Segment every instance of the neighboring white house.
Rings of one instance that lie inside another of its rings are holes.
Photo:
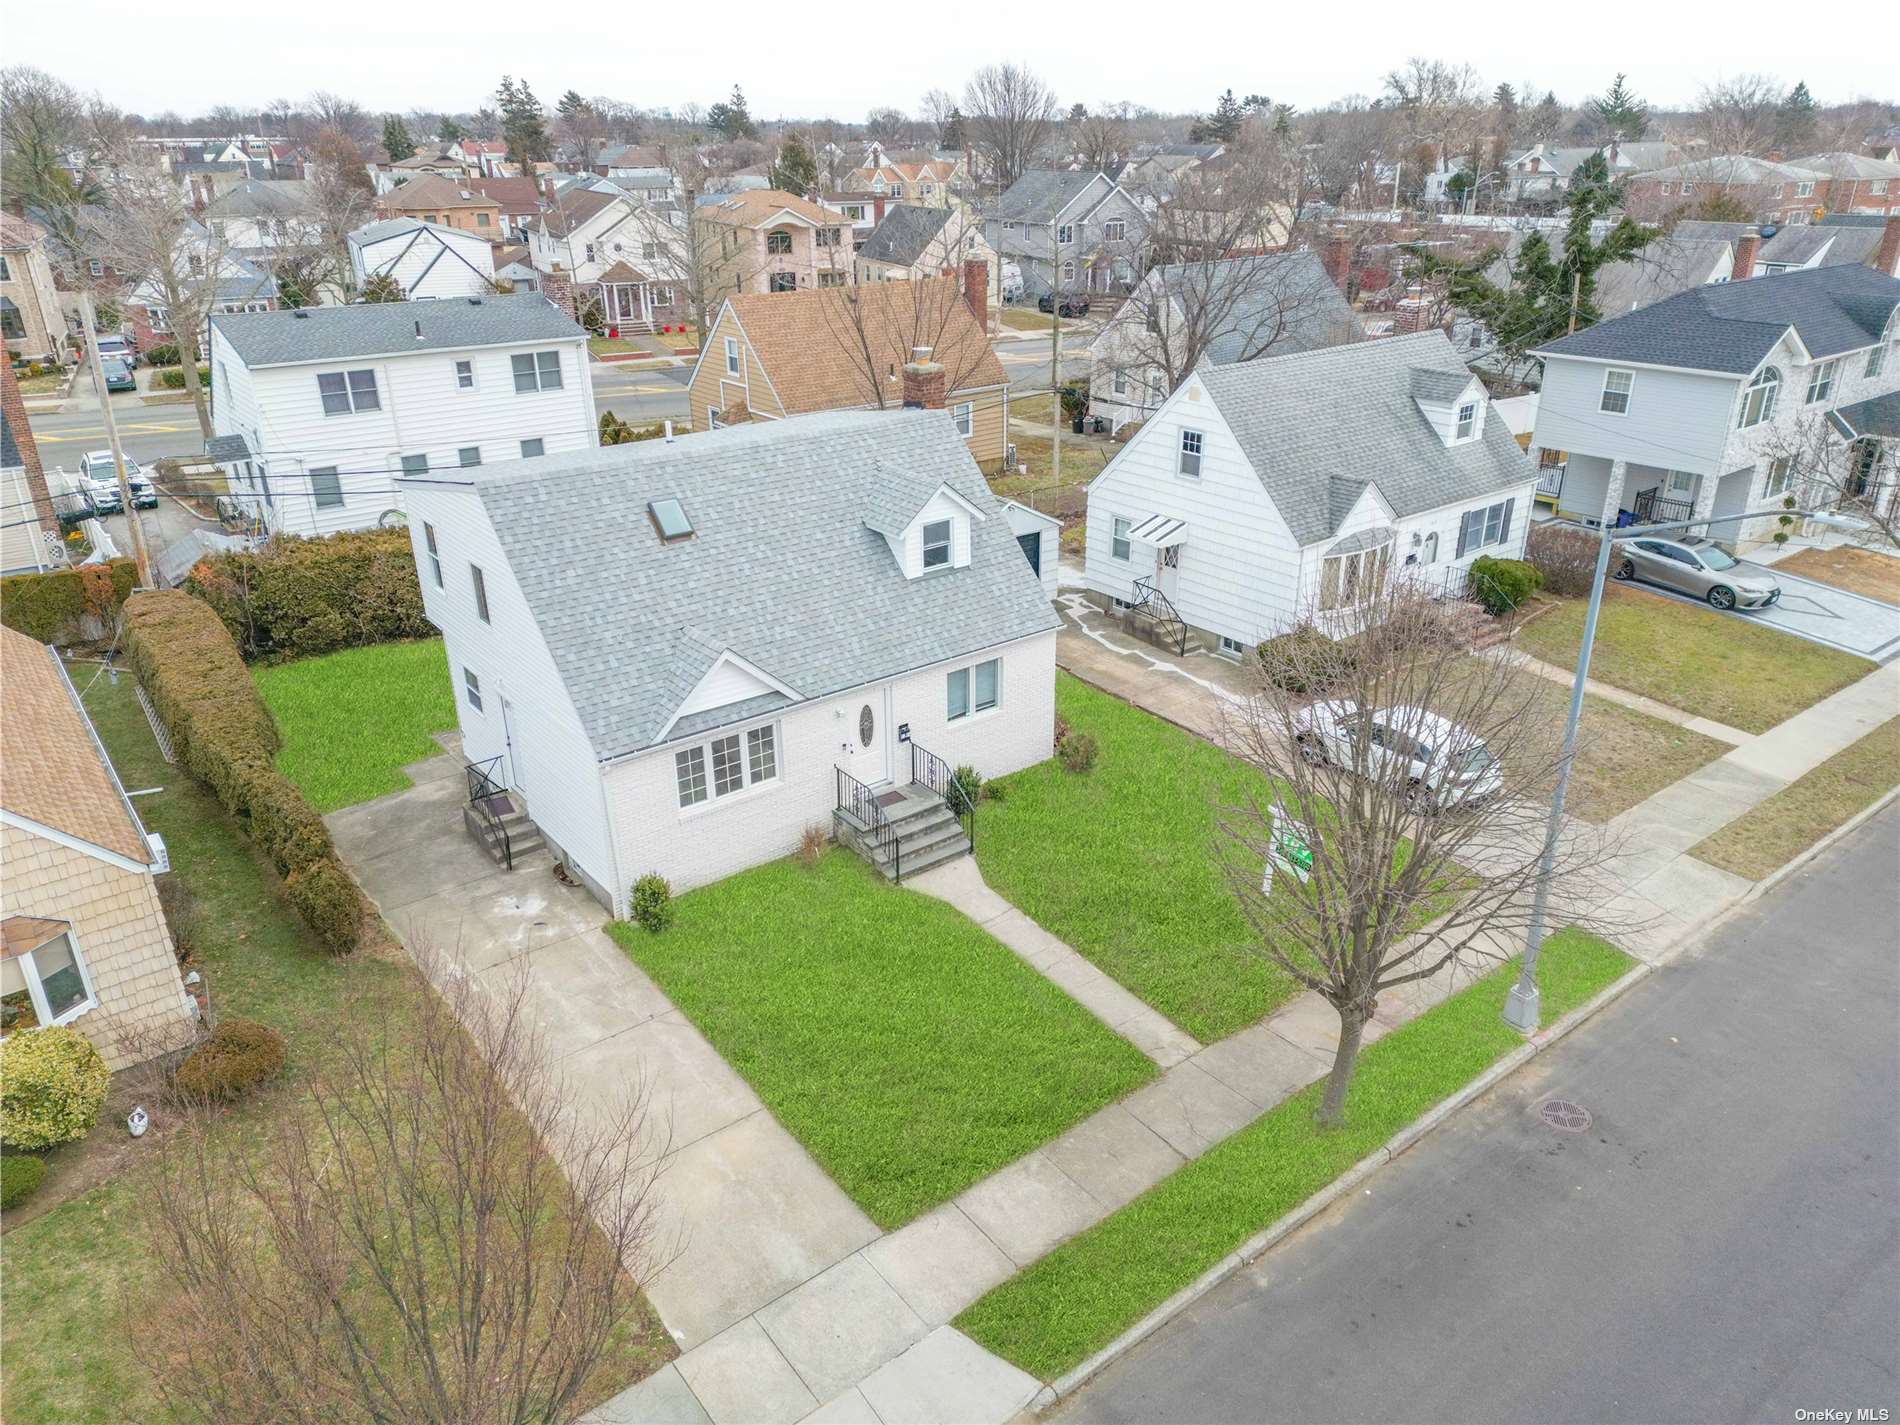
[[[237,462],[235,494],[265,529],[307,536],[375,526],[402,509],[393,478],[591,449],[599,442],[583,329],[536,292],[424,302],[367,304],[212,317],[211,350],[214,435],[243,437],[248,458]]]
[[[914,784],[966,763],[989,778],[1047,759],[1053,738],[1056,618],[996,501],[945,410],[829,412],[611,448],[560,461],[401,480],[428,616],[445,637],[466,761],[508,791],[571,873],[621,916],[634,880],[655,871],[679,891],[793,852],[807,827],[846,828],[840,810],[868,819],[936,807],[942,802]],[[953,825],[928,844],[906,846],[905,873],[966,849]]]
[[[1768,508],[1790,492],[1800,496],[1803,472],[1818,473],[1830,500],[1842,493],[1891,505],[1900,445],[1900,281],[1855,263],[1700,287],[1558,340],[1533,353],[1544,361],[1544,373],[1532,444],[1545,465],[1560,514],[1593,523],[1706,518]],[[1758,543],[1774,531],[1774,518],[1712,527],[1711,537],[1739,548]]]
[[[557,193],[557,202],[527,229],[530,262],[542,278],[559,273],[576,292],[588,291],[599,303],[604,321],[610,325],[640,328],[684,319],[689,254],[687,233],[661,213],[609,185],[608,189],[577,186]]]
[[[1337,637],[1358,627],[1362,605],[1397,570],[1454,593],[1463,592],[1464,570],[1479,554],[1517,558],[1522,550],[1536,472],[1444,334],[1434,331],[1201,370],[1189,376],[1089,486],[1085,585],[1105,606],[1132,605],[1164,624],[1177,620],[1210,651],[1230,656],[1306,621]]]
[[[996,254],[1019,267],[1025,292],[1036,298],[1057,291],[1065,294],[1128,291],[1139,275],[1150,215],[1137,198],[1101,172],[1029,170],[1001,195],[984,218],[984,239]]]
[[[407,300],[482,296],[494,292],[493,248],[481,234],[403,216],[370,223],[347,234],[354,289],[360,293],[371,276],[387,276],[395,280]]]

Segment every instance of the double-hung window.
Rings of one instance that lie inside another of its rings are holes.
[[[325,508],[341,506],[345,503],[338,467],[313,467],[309,472],[313,503],[316,508]]]
[[[947,567],[951,561],[952,522],[947,520],[929,522],[924,525],[922,535],[922,556],[924,570]]]
[[[454,365],[455,380],[457,389],[466,391],[475,389],[475,374],[472,360],[455,360]]]
[[[1057,227],[1057,241],[1059,245],[1066,245],[1074,241],[1074,229],[1072,225],[1064,224]]]
[[[1125,220],[1107,220],[1104,225],[1104,236],[1107,241],[1123,241],[1125,237]]]
[[[1786,493],[1790,484],[1791,458],[1779,457],[1771,461],[1764,489],[1764,497],[1779,497]]]
[[[793,250],[793,241],[791,233],[786,230],[779,229],[768,232],[767,237],[766,250],[769,255],[789,255]]]
[[[680,749],[675,755],[676,794],[679,806],[684,809],[778,779],[776,725],[766,725],[715,737],[710,742]]]
[[[1200,477],[1203,448],[1203,434],[1199,431],[1184,429],[1181,433],[1177,473],[1194,478]]]
[[[478,617],[485,623],[491,622],[489,606],[483,570],[478,566],[470,564],[472,584]]]
[[[1774,414],[1781,378],[1779,371],[1773,367],[1764,367],[1755,377],[1746,389],[1737,428],[1748,428],[1772,419]]]
[[[371,368],[344,372],[319,373],[318,380],[323,410],[326,416],[351,414],[381,409],[375,370]]]
[[[1633,386],[1633,371],[1609,368],[1605,373],[1600,399],[1600,411],[1620,415],[1628,413]]]
[[[973,402],[964,402],[955,406],[952,413],[957,433],[966,439],[971,436],[973,429]]]
[[[67,922],[12,915],[6,922],[8,944],[21,947],[0,961],[0,1035],[23,1029],[69,1023],[97,1004],[88,970]]]
[[[994,658],[971,666],[954,670],[946,674],[946,721],[955,721],[968,717],[973,712],[983,712],[997,707],[1000,697],[1000,662]]]
[[[1863,372],[1864,378],[1872,378],[1881,375],[1884,369],[1887,349],[1885,344],[1874,347],[1870,350],[1867,357]]]
[[[472,670],[464,667],[465,694],[469,705],[478,712],[484,709],[479,678]]]
[[[1509,499],[1483,508],[1467,511],[1461,518],[1456,557],[1461,557],[1474,550],[1506,542],[1510,537],[1515,499]]]
[[[726,371],[728,375],[740,375],[740,347],[737,339],[729,337],[724,339],[724,347]]]
[[[435,586],[439,589],[444,588],[444,580],[437,535],[432,524],[425,521],[423,525],[426,549]]]
[[[1128,561],[1131,556],[1130,538],[1131,521],[1128,517],[1116,516],[1112,518],[1111,549],[1111,557],[1121,561]]]
[[[1806,403],[1811,404],[1828,401],[1832,394],[1840,359],[1834,358],[1816,364],[1812,369],[1806,395]]]
[[[1464,403],[1458,408],[1456,420],[1455,439],[1462,441],[1471,438],[1475,429],[1477,409],[1477,403]]]
[[[524,393],[560,389],[563,384],[560,353],[556,351],[543,351],[534,353],[520,353],[510,356],[516,393]]]

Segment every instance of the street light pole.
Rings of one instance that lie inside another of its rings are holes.
[[[1508,994],[1503,1011],[1505,1021],[1525,1035],[1536,1031],[1540,1021],[1540,993],[1536,979],[1536,965],[1545,933],[1550,885],[1555,875],[1555,859],[1585,693],[1594,637],[1597,628],[1609,561],[1616,540],[1655,535],[1758,518],[1784,516],[1813,517],[1824,513],[1783,508],[1727,516],[1597,530],[1599,546],[1563,736],[1557,776],[1548,819],[1519,979]]]

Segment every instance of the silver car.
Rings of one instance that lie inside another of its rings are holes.
[[[1643,537],[1617,543],[1614,576],[1621,580],[1643,580],[1705,600],[1717,610],[1766,608],[1778,602],[1782,591],[1773,574],[1764,567],[1737,560],[1710,540],[1696,536],[1678,539]]]

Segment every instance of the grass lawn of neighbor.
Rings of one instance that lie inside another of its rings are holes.
[[[430,733],[456,727],[454,693],[441,639],[371,645],[252,670],[255,682],[283,737],[276,765],[322,814],[411,786],[401,767],[440,752]]]
[[[1041,312],[1032,306],[1000,308],[999,319],[1004,326],[1020,331],[1046,331],[1053,323],[1053,315]]]
[[[1615,586],[1606,590],[1590,670],[1591,678],[1749,733],[1761,733],[1870,672],[1875,665],[1865,659],[1815,644],[1765,626],[1641,590]],[[1585,611],[1583,599],[1564,599],[1552,610],[1534,618],[1517,633],[1517,645],[1534,657],[1567,669],[1575,666]]]
[[[1436,1103],[1446,1098],[1524,1041],[1499,1016],[1517,967],[1506,965],[1363,1050],[1350,1088],[1343,1128],[1321,1131],[1312,1120],[1324,1085],[1318,1081],[1217,1145],[1129,1204],[982,1297],[956,1318],[955,1325],[984,1346],[1046,1382],[1081,1363],[1253,1235],[1302,1203]],[[1602,940],[1571,928],[1546,940],[1538,963],[1543,1021],[1548,1025],[1619,978],[1634,962]]]
[[[1813,548],[1801,550],[1776,562],[1775,570],[1827,584],[1870,598],[1900,605],[1900,557],[1851,546],[1841,546],[1827,549]]]
[[[396,1025],[427,988],[408,966],[367,952],[340,958],[320,948],[285,899],[281,883],[209,792],[159,755],[131,679],[91,681],[85,702],[126,786],[163,788],[138,798],[138,809],[148,828],[164,837],[183,896],[169,918],[174,936],[187,945],[222,1017],[256,1018],[282,1031],[289,1047],[285,1072],[274,1084],[225,1111],[234,1144],[256,1143],[270,1121],[299,1110],[305,1077],[334,1041],[338,1021],[358,994],[392,1006]],[[27,1209],[59,1195],[68,1199],[10,1228],[0,1242],[7,1305],[0,1327],[0,1365],[8,1425],[118,1425],[133,1420],[157,1425],[167,1418],[130,1348],[121,1302],[152,1310],[145,1296],[155,1243],[142,1239],[135,1210],[137,1181],[124,1172],[161,1140],[166,1122],[161,1110],[155,1130],[128,1153],[123,1122],[106,1114],[87,1140],[53,1151],[45,1184]],[[612,1343],[584,1397],[595,1404],[649,1373],[676,1353],[658,1319],[643,1304]],[[118,1174],[78,1191],[75,1180],[106,1153],[117,1154]]]
[[[1708,863],[1751,880],[1761,880],[1900,784],[1900,720],[1900,716],[1884,723],[1696,845],[1689,854]]]
[[[1209,743],[1063,673],[1058,673],[1057,708],[1076,731],[1091,734],[1099,745],[1098,763],[1089,774],[1070,774],[1054,759],[1004,779],[1003,798],[982,804],[976,850],[985,879],[1000,894],[1197,1039],[1210,1044],[1258,1019],[1293,994],[1292,980],[1248,948],[1254,938],[1213,857],[1216,797],[1237,797],[1258,775]]]
[[[883,1228],[895,1228],[1015,1159],[1152,1077],[1153,1063],[948,903],[888,884],[851,852],[833,848],[811,866],[787,858],[680,896],[674,925],[657,935],[625,922],[609,927],[615,939],[655,980],[843,1189]]]

